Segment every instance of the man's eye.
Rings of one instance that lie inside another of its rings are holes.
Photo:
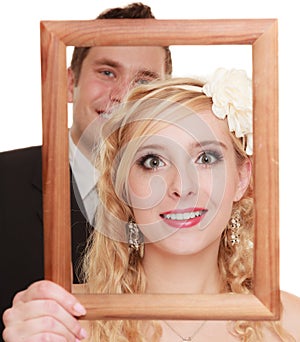
[[[133,82],[134,82],[135,86],[143,85],[148,84],[158,79],[158,76],[155,74],[152,75],[151,73],[149,74],[145,73],[145,74],[138,75]]]
[[[153,80],[147,79],[139,79],[135,81],[135,85],[137,86],[139,85],[143,85],[147,84]]]
[[[115,76],[113,72],[108,70],[103,70],[99,72],[101,74],[107,77],[111,77],[111,78]]]

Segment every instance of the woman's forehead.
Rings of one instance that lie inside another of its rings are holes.
[[[174,121],[170,117],[169,120],[157,121],[153,135],[160,136],[173,137],[174,140],[183,139],[183,137],[196,140],[197,141],[209,141],[218,140],[216,141],[225,140],[230,140],[230,136],[228,126],[226,120],[219,119],[213,114],[211,110],[209,110],[199,113],[193,112],[183,116],[182,118],[178,119],[178,116]]]

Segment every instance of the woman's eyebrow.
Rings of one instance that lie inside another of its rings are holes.
[[[228,149],[228,147],[224,142],[216,140],[206,140],[208,141],[195,142],[194,147],[201,147],[199,148],[204,147],[210,145],[215,145],[217,147],[221,147],[225,149]]]
[[[212,145],[218,148],[223,148],[227,150],[228,148],[226,144],[221,141],[213,140],[208,140],[206,141],[196,142],[191,145],[191,148],[201,148]],[[138,148],[137,153],[140,153],[147,150],[161,151],[165,151],[166,149],[164,145],[158,144],[147,144],[149,145],[144,145]]]
[[[144,145],[138,148],[137,153],[144,152],[142,151],[149,150],[162,150],[162,151],[166,149],[161,145],[159,144],[150,144],[148,145]]]

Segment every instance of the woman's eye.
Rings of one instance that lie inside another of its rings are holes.
[[[197,163],[207,165],[213,164],[220,160],[222,158],[214,153],[211,153],[205,152],[201,154],[197,160]]]
[[[147,169],[156,169],[160,167],[162,167],[166,164],[157,156],[146,156],[142,158],[141,159],[139,162],[140,165]]]

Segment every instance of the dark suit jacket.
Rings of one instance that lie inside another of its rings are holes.
[[[42,196],[42,173],[41,146],[22,149],[0,153],[0,313],[1,317],[0,340],[3,331],[2,315],[5,308],[10,307],[15,293],[26,288],[30,283],[44,278],[43,253],[43,229]],[[75,270],[91,229],[78,207],[73,191],[71,191],[72,252],[74,275],[74,282],[79,282]]]

